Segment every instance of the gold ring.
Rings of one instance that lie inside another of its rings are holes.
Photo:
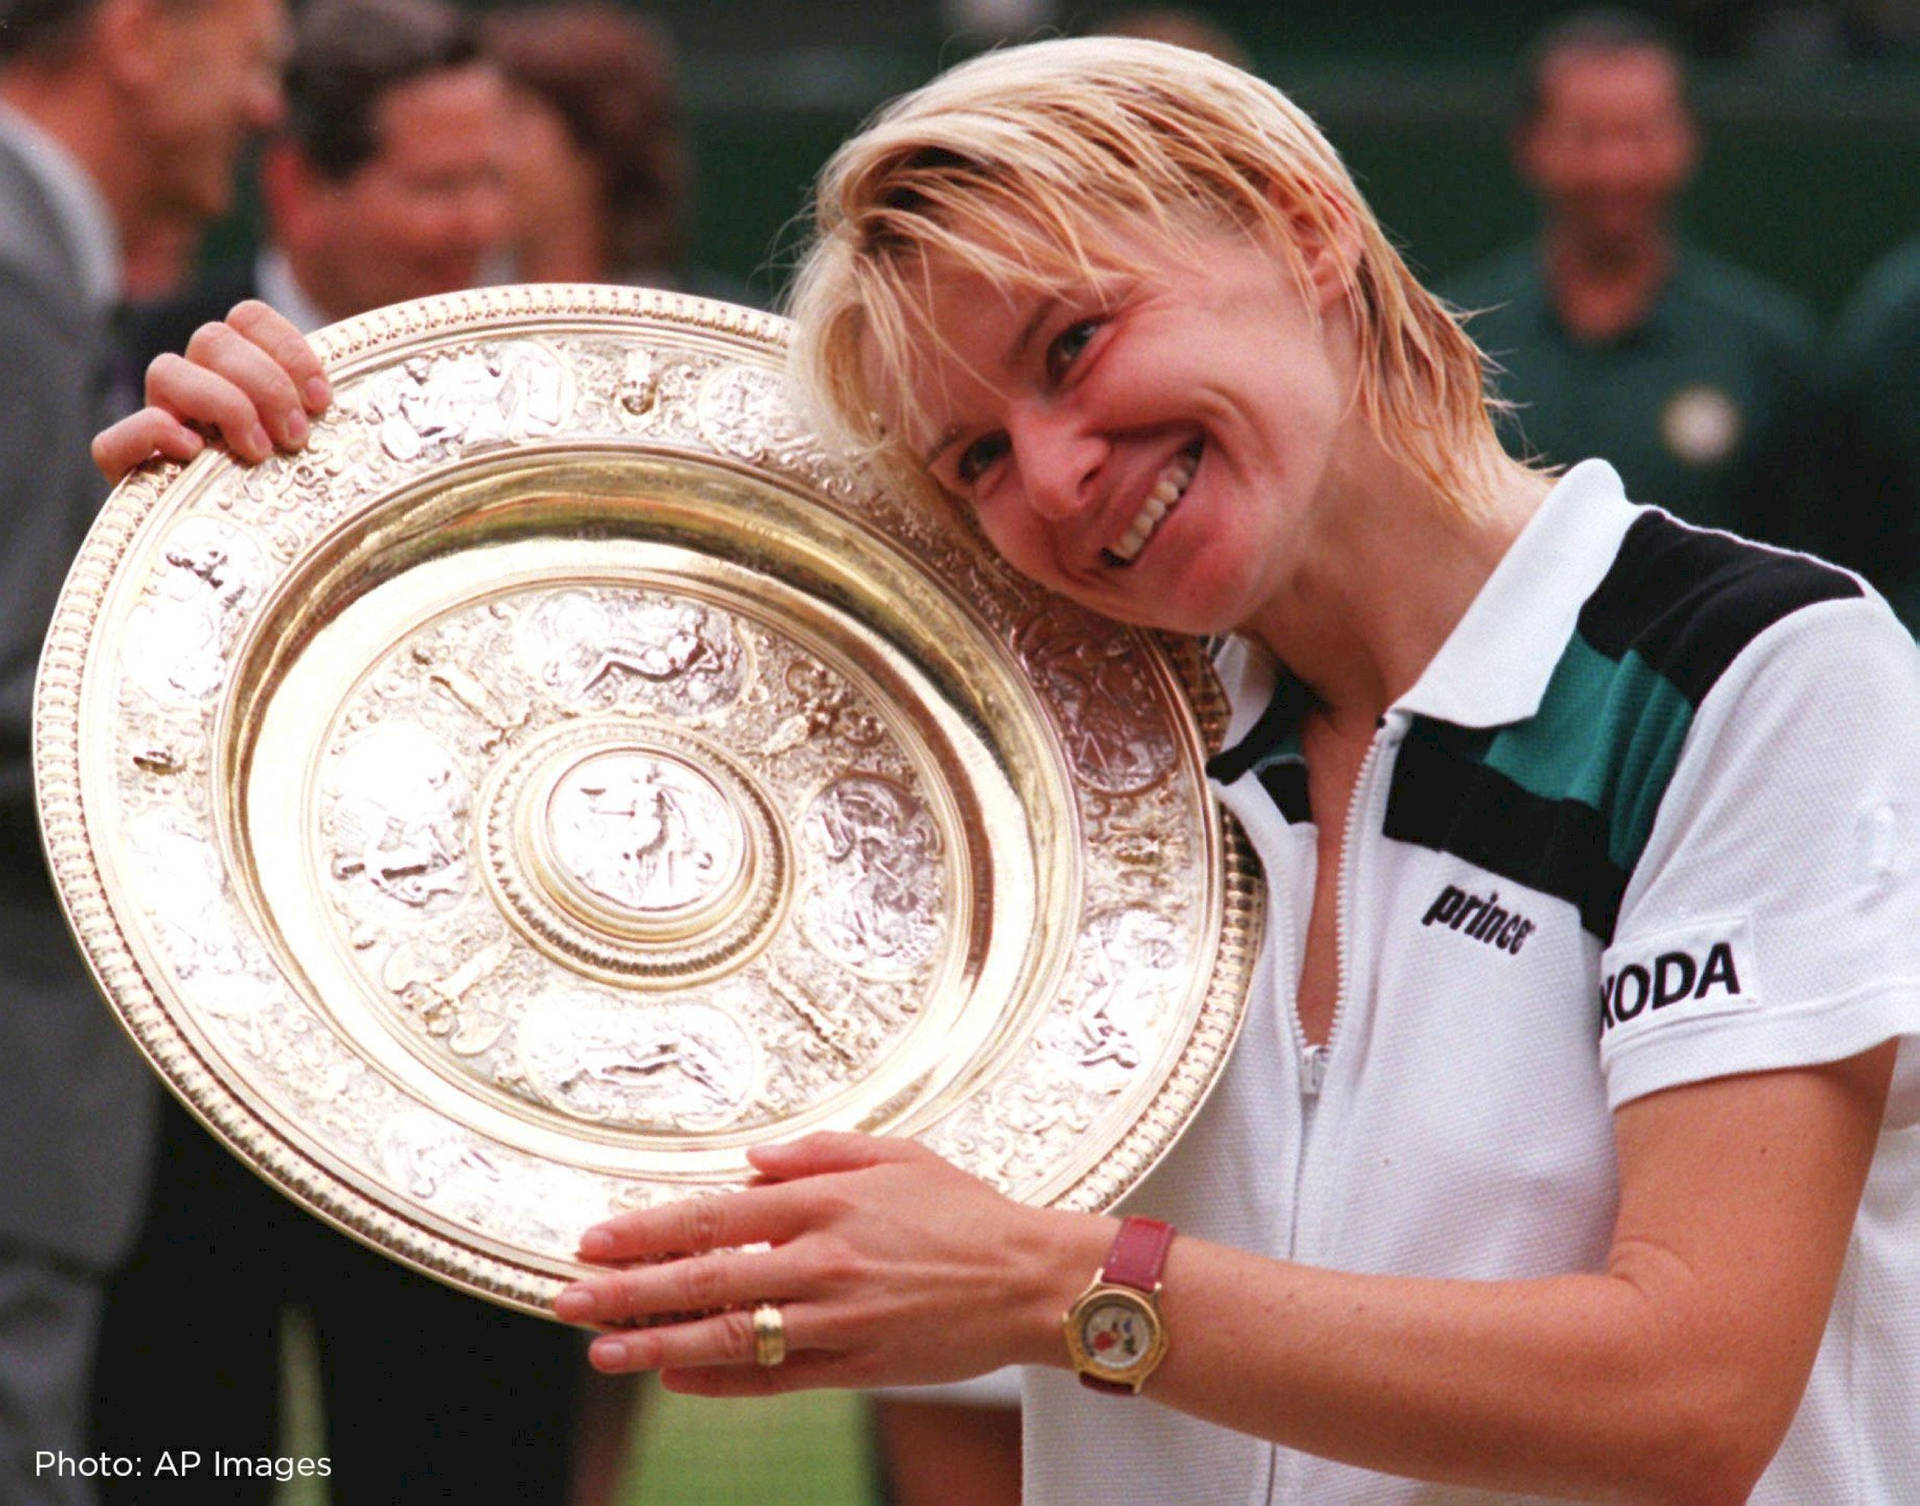
[[[755,1364],[764,1367],[773,1367],[781,1364],[787,1355],[787,1341],[783,1315],[779,1306],[763,1302],[751,1310]]]

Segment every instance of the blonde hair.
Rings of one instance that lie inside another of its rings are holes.
[[[1309,118],[1272,86],[1219,60],[1166,44],[1130,38],[1099,37],[1034,43],[982,55],[887,106],[828,162],[814,192],[812,237],[789,295],[795,374],[822,430],[851,454],[880,465],[897,481],[931,487],[900,430],[922,426],[928,414],[909,384],[915,351],[929,337],[927,267],[936,258],[1007,288],[1055,291],[1128,270],[1116,231],[1188,247],[1224,221],[1281,250],[1297,277],[1307,277],[1305,245],[1358,246],[1358,255],[1340,258],[1361,355],[1356,398],[1379,438],[1456,508],[1471,514],[1489,496],[1500,453],[1490,418],[1483,359],[1450,310],[1416,281],[1367,207],[1338,156]]]

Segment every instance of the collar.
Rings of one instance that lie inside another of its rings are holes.
[[[1468,727],[1495,727],[1522,721],[1535,714],[1584,604],[1613,564],[1622,537],[1640,511],[1627,500],[1619,474],[1604,461],[1588,460],[1573,467],[1551,489],[1411,689],[1392,709]],[[1222,751],[1208,762],[1209,775],[1225,784],[1278,754],[1297,749],[1299,723],[1312,699],[1303,685],[1259,642],[1236,634],[1216,651],[1215,666],[1232,711]]]
[[[1220,751],[1207,760],[1207,776],[1223,785],[1231,785],[1249,770],[1278,754],[1298,751],[1300,725],[1312,700],[1306,689],[1261,642],[1247,635],[1234,635],[1223,640],[1213,654],[1213,664],[1231,711]]]
[[[65,146],[12,105],[0,100],[0,142],[14,152],[47,197],[77,270],[80,293],[88,306],[100,312],[111,311],[124,296],[124,272],[119,232],[109,207],[95,180]]]
[[[310,334],[333,322],[317,305],[298,282],[285,255],[276,248],[268,247],[259,253],[256,263],[256,284],[261,300],[277,311],[304,334]]]
[[[1619,474],[1604,461],[1588,460],[1573,467],[1552,488],[1412,688],[1399,701],[1394,709],[1470,727],[1494,727],[1524,720],[1535,713],[1584,604],[1610,568],[1622,538],[1640,510],[1627,500]]]

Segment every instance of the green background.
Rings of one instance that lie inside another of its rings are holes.
[[[1703,167],[1682,205],[1682,225],[1701,245],[1780,282],[1830,315],[1873,259],[1920,229],[1920,76],[1905,66],[1856,64],[1801,72],[1751,63],[1702,68],[1693,92],[1704,131]],[[1261,69],[1311,111],[1346,159],[1379,216],[1422,275],[1435,282],[1525,236],[1533,208],[1507,166],[1508,76],[1501,65],[1449,62],[1275,62]],[[908,88],[921,76],[907,56],[888,55],[853,58],[833,100],[808,100],[803,87],[767,58],[689,60],[689,125],[699,171],[695,226],[695,259],[750,281],[763,297],[773,294],[811,178],[837,143],[897,84]]]

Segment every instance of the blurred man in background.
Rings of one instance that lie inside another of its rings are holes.
[[[317,0],[302,13],[298,42],[288,73],[289,125],[262,153],[258,177],[266,243],[250,263],[215,273],[193,292],[144,316],[135,338],[150,353],[182,350],[193,330],[244,297],[261,297],[306,331],[386,304],[475,286],[506,239],[510,215],[504,175],[505,84],[468,21],[436,0],[349,3]]]
[[[1803,464],[1793,432],[1813,388],[1814,316],[1784,292],[1681,241],[1674,227],[1675,203],[1695,171],[1699,148],[1679,55],[1650,21],[1632,14],[1592,10],[1558,23],[1535,42],[1523,66],[1513,158],[1544,216],[1538,239],[1461,278],[1445,290],[1456,303],[1477,313],[1469,328],[1499,367],[1496,389],[1516,406],[1505,433],[1510,449],[1563,465],[1604,454],[1618,466],[1634,499],[1661,505],[1691,522],[1773,538],[1792,533]]]
[[[102,1343],[93,1450],[147,1458],[197,1440],[231,1454],[277,1455],[283,1315],[292,1308],[308,1315],[318,1352],[332,1489],[358,1500],[567,1501],[576,1390],[587,1373],[579,1338],[549,1323],[500,1310],[372,1254],[271,1191],[172,1102],[163,1117],[152,1213],[124,1273],[112,1284]],[[287,76],[288,128],[263,151],[259,172],[266,241],[256,258],[144,318],[138,333],[146,354],[183,348],[194,329],[245,297],[261,297],[307,331],[396,301],[473,287],[507,231],[507,202],[501,160],[506,88],[465,14],[439,0],[313,0],[302,10]],[[147,1478],[140,1499],[197,1501],[204,1484]],[[222,1500],[272,1500],[272,1479],[223,1481]]]
[[[286,17],[278,0],[0,0],[0,1147],[0,1499],[11,1505],[91,1500],[91,1482],[78,1473],[102,1279],[125,1255],[143,1208],[156,1086],[110,1016],[71,943],[43,865],[36,832],[29,745],[32,686],[42,640],[66,569],[105,492],[87,456],[91,430],[135,401],[134,380],[117,347],[113,320],[125,293],[122,247],[140,242],[155,226],[205,222],[228,208],[236,155],[245,138],[279,120]]]
[[[673,52],[664,28],[649,18],[617,5],[586,0],[582,3],[518,5],[489,14],[485,26],[486,46],[508,77],[511,117],[507,167],[515,214],[503,275],[507,280],[622,283],[730,296],[733,290],[704,287],[686,268],[691,162],[681,122]]]

